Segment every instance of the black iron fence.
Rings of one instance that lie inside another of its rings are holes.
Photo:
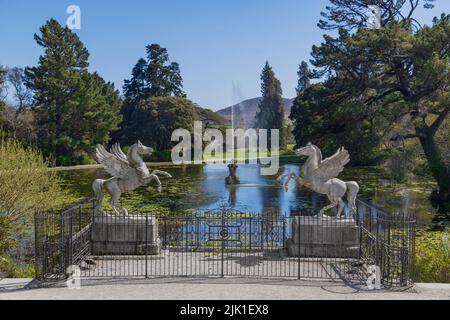
[[[358,200],[358,224],[360,228],[361,238],[361,243],[360,258],[366,265],[379,267],[381,274],[381,280],[384,285],[389,286],[399,286],[403,287],[412,285],[412,279],[414,271],[415,245],[415,233],[416,221],[415,217],[409,214],[390,214],[384,211],[380,208],[370,203]]]
[[[66,277],[67,268],[72,265],[80,265],[90,254],[90,241],[92,221],[95,203],[93,199],[89,199],[71,206],[62,211],[38,212],[35,215],[35,257],[36,272],[39,278],[48,280],[53,279],[62,279]]]
[[[414,251],[414,220],[408,217],[391,215],[366,202],[358,201],[358,213],[354,219],[321,219],[305,216],[288,217],[238,212],[224,208],[215,211],[178,215],[165,215],[149,212],[140,213],[126,218],[94,214],[94,202],[89,200],[65,210],[61,213],[37,213],[35,221],[36,227],[36,266],[40,279],[45,280],[66,278],[69,267],[79,266],[83,278],[224,277],[289,278],[296,279],[341,279],[366,282],[374,269],[385,286],[411,286]]]

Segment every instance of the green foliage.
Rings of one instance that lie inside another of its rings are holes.
[[[296,90],[298,96],[311,86],[310,79],[311,81],[311,72],[308,65],[305,61],[302,61],[299,67],[299,69],[297,73],[298,75],[298,84]]]
[[[4,256],[0,256],[0,278],[3,276],[9,278],[34,278],[36,273],[35,272],[35,268],[33,264],[29,263],[17,262],[9,257]]]
[[[56,21],[51,19],[41,29],[41,35],[35,35],[36,42],[45,49],[45,53],[40,57],[38,66],[26,69],[27,84],[34,92],[38,130],[38,140],[41,148],[46,156],[52,155],[58,164],[76,164],[81,163],[83,158],[92,151],[92,147],[97,143],[106,143],[109,139],[109,133],[116,129],[121,120],[120,115],[121,102],[118,93],[110,83],[106,83],[98,74],[87,72],[89,54],[76,34],[66,27],[64,28]]]
[[[180,71],[179,64],[175,62],[170,63],[167,49],[161,47],[157,44],[152,44],[146,47],[147,55],[146,59],[140,58],[132,70],[132,76],[130,80],[126,80],[123,88],[125,99],[121,112],[123,116],[122,129],[114,136],[115,140],[130,144],[135,142],[135,133],[132,128],[136,126],[134,117],[139,106],[145,101],[153,97],[169,97],[171,96],[184,98],[186,96],[182,89],[183,85],[183,81]],[[128,136],[132,133],[132,137]]]
[[[196,113],[198,114],[198,119],[208,125],[212,125],[216,127],[219,126],[224,126],[229,124],[229,121],[224,118],[217,113],[211,110],[199,107],[200,106],[195,106]]]
[[[179,64],[175,62],[169,63],[169,57],[166,49],[157,44],[152,44],[146,47],[147,53],[147,60],[140,58],[132,71],[132,79],[125,81],[124,90],[125,97],[132,100],[134,102],[151,97],[161,97],[170,96],[185,97],[182,87],[182,78],[180,72]]]
[[[171,162],[172,160],[172,154],[171,150],[160,150],[162,151],[157,151],[152,154],[150,161],[153,162]]]
[[[142,101],[134,111],[131,117],[131,125],[123,130],[129,144],[134,143],[140,139],[146,145],[154,147],[157,151],[170,149],[174,145],[171,141],[171,137],[174,130],[182,128],[192,132],[194,123],[198,116],[193,103],[189,100],[179,97],[155,97]]]
[[[418,0],[414,1],[396,0],[336,0],[329,0],[331,4],[326,7],[326,11],[321,13],[323,20],[319,21],[318,26],[322,29],[326,30],[339,29],[352,30],[366,27],[369,19],[372,14],[367,6],[372,5],[377,6],[380,10],[380,26],[383,27],[394,21],[401,21],[408,17],[413,18],[416,10],[420,5],[426,9],[430,9],[434,7],[433,2],[436,0]],[[414,19],[414,22],[419,28],[420,24]]]
[[[384,133],[387,113],[375,112],[370,115],[359,100],[342,101],[342,94],[321,84],[316,84],[308,88],[294,100],[290,117],[295,123],[293,133],[296,138],[297,146],[300,147],[312,142],[321,147],[325,154],[334,154],[337,148],[343,146],[347,148],[352,156],[352,164],[372,164],[383,158],[383,153],[377,150]]]
[[[0,141],[0,211],[14,221],[24,218],[29,217],[37,210],[46,210],[58,207],[58,201],[64,194],[59,185],[60,182],[55,173],[47,171],[50,163],[44,159],[40,152],[30,148],[24,148],[19,143],[9,140]]]
[[[60,181],[55,172],[48,172],[49,162],[45,161],[40,153],[30,148],[24,148],[19,143],[9,140],[0,141],[0,256],[8,256],[13,253],[22,237],[29,233],[31,228],[33,214],[38,210],[49,210],[58,208],[61,204],[65,194],[60,187]],[[8,262],[7,266],[11,266]]]
[[[275,73],[267,61],[262,71],[261,78],[262,83],[261,86],[262,99],[259,104],[259,108],[256,117],[256,124],[257,128],[270,130],[273,129],[280,129],[280,148],[283,148],[285,144],[285,129],[286,131],[284,120],[284,104],[282,96],[282,90],[280,81],[275,77]],[[270,133],[268,133],[269,145],[270,147]]]
[[[416,280],[417,282],[436,283],[450,283],[450,242],[449,230],[441,232],[423,231],[418,231],[416,239],[416,251],[415,266]]]
[[[24,230],[22,225],[15,223],[10,219],[6,217],[0,217],[0,255],[9,252],[13,248],[17,247],[18,241],[15,236],[18,235],[23,234]]]
[[[392,148],[388,150],[388,159],[386,165],[391,176],[393,180],[399,183],[403,183],[407,181],[408,176],[411,172],[415,171],[416,165],[416,158],[417,148],[416,144],[412,144],[405,146],[396,148]]]
[[[183,81],[180,72],[179,64],[175,62],[170,63],[167,49],[161,47],[157,44],[151,44],[146,47],[147,53],[147,59],[140,58],[132,70],[132,78],[125,81],[123,88],[126,99],[130,106],[137,105],[140,101],[145,100],[151,97],[163,97],[168,96],[185,97],[185,93],[182,91]]]
[[[378,146],[387,145],[411,138],[417,139],[420,143],[432,174],[438,183],[442,199],[450,199],[450,171],[448,165],[444,163],[440,148],[436,144],[435,135],[449,114],[450,52],[448,45],[450,41],[450,16],[443,15],[431,25],[414,32],[411,20],[394,21],[377,30],[360,28],[354,34],[341,29],[337,38],[326,36],[323,45],[313,47],[313,65],[317,68],[314,77],[326,77],[321,88],[315,88],[298,96],[292,117],[296,124],[295,132],[298,144],[306,139],[338,142],[352,151],[353,158],[362,156],[366,159],[355,159],[366,163],[370,158],[376,158]],[[308,115],[302,116],[304,110]]]
[[[436,137],[437,145],[440,146],[442,153],[443,160],[447,163],[450,163],[450,143],[448,143],[450,140],[450,117],[448,117],[444,122],[443,124],[437,133]]]

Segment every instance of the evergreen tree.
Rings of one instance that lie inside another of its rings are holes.
[[[38,66],[25,69],[26,85],[34,92],[38,130],[38,142],[45,155],[55,157],[57,163],[63,165],[87,162],[90,158],[89,154],[96,143],[107,143],[111,130],[116,130],[120,120],[120,111],[121,103],[118,91],[114,90],[113,85],[105,82],[99,75],[89,73],[87,69],[89,55],[88,51],[75,33],[66,27],[62,27],[56,20],[50,19],[40,30],[40,35],[35,35],[36,42],[46,51],[40,56]]]
[[[378,7],[380,16],[380,24],[382,28],[392,22],[404,21],[406,19],[411,19],[415,27],[420,27],[420,23],[412,17],[420,5],[426,9],[430,9],[434,7],[433,2],[436,0],[412,0],[408,1],[404,0],[329,0],[331,5],[327,6],[325,11],[320,14],[324,19],[319,21],[318,26],[322,29],[327,30],[340,29],[344,29],[348,31],[366,27],[369,18],[374,13],[369,11],[369,6],[374,6]]]
[[[282,96],[282,90],[280,81],[275,77],[275,73],[267,61],[261,74],[262,86],[261,84],[262,99],[259,104],[259,109],[256,118],[256,125],[258,129],[268,129],[266,130],[276,129],[280,129],[280,148],[285,147],[284,107],[284,104]],[[269,148],[270,146],[270,130],[268,134],[269,142]]]
[[[177,143],[171,142],[171,137],[174,130],[181,128],[187,129],[192,132],[193,130],[194,121],[198,119],[198,115],[194,105],[190,100],[179,97],[153,97],[141,102],[133,114],[130,122],[131,126],[129,129],[130,141],[136,141],[139,139],[146,145],[154,147],[158,151],[168,150]]]
[[[149,97],[156,97],[173,96],[184,97],[185,95],[182,89],[182,78],[180,74],[180,69],[178,63],[175,62],[169,63],[169,56],[166,48],[162,48],[157,44],[152,44],[146,47],[147,51],[148,65],[146,75],[149,87]]]
[[[435,19],[432,26],[426,26],[415,32],[408,21],[394,22],[378,30],[370,30],[363,28],[352,34],[341,30],[337,39],[326,35],[324,44],[313,48],[314,65],[321,70],[321,74],[327,77],[324,84],[328,92],[332,92],[334,107],[330,109],[328,99],[321,102],[316,94],[304,97],[308,102],[302,102],[304,112],[309,104],[312,111],[322,109],[320,113],[322,119],[341,119],[334,122],[335,126],[330,126],[330,120],[323,125],[321,130],[331,136],[341,135],[347,137],[347,147],[362,140],[360,134],[344,135],[350,127],[360,127],[362,131],[369,128],[378,134],[384,132],[383,136],[390,141],[402,141],[413,138],[420,143],[431,173],[437,182],[438,188],[434,195],[435,199],[450,200],[450,164],[446,162],[442,146],[437,143],[436,136],[450,114],[450,107],[448,103],[450,83],[450,50],[448,45],[450,41],[450,16],[443,15],[440,19]],[[306,132],[305,124],[299,117],[295,117],[297,132]],[[387,135],[395,129],[399,133],[394,136]],[[378,130],[384,126],[390,126],[390,130]],[[317,116],[310,118],[316,120]],[[296,137],[301,140],[301,136]]]
[[[147,64],[145,60],[140,58],[132,70],[132,80],[125,80],[125,84],[123,88],[125,97],[132,101],[139,101],[140,99],[144,99],[147,94],[148,94],[147,89],[146,74],[145,76]]]
[[[133,67],[132,72],[132,80],[125,80],[125,83],[123,87],[125,99],[123,106],[121,111],[123,119],[120,131],[114,136],[115,140],[119,141],[124,142],[122,136],[126,131],[132,125],[131,120],[132,115],[134,111],[137,107],[141,101],[145,100],[148,96],[148,87],[146,78],[146,74],[147,62],[143,59],[139,59],[135,66]]]
[[[136,132],[132,132],[136,127],[133,122],[133,115],[142,103],[152,97],[187,97],[182,89],[183,85],[179,64],[175,62],[170,62],[168,53],[166,49],[157,44],[151,44],[146,47],[147,59],[140,58],[132,70],[132,76],[130,80],[126,80],[123,87],[125,99],[122,111],[123,119],[122,126],[122,130],[115,135],[115,140],[130,144],[134,143]]]
[[[145,100],[151,97],[164,97],[168,96],[185,97],[182,87],[183,87],[179,64],[175,62],[170,63],[167,49],[161,47],[157,44],[152,44],[146,47],[147,55],[147,60],[140,58],[132,71],[132,78],[129,80],[125,80],[124,89],[125,96],[130,102],[138,100]]]
[[[304,92],[304,91],[310,87],[311,72],[310,71],[308,65],[305,61],[301,61],[303,62],[300,64],[298,72],[297,71],[298,77],[298,84],[296,89],[297,95],[299,95]]]

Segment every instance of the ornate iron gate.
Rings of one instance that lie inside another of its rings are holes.
[[[358,213],[354,222],[346,224],[335,219],[325,220],[303,217],[285,217],[246,213],[225,209],[203,213],[170,216],[151,213],[141,213],[133,218],[107,217],[94,216],[93,200],[89,200],[59,213],[38,213],[35,218],[36,232],[36,268],[42,280],[63,279],[67,276],[66,271],[72,265],[80,266],[83,278],[221,277],[289,278],[294,279],[344,279],[348,281],[366,281],[368,267],[375,266],[380,270],[383,283],[389,286],[406,286],[411,284],[414,250],[414,220],[401,216],[389,215],[374,206],[362,201],[358,201]],[[348,234],[356,235],[349,243]],[[317,248],[315,240],[323,244]]]

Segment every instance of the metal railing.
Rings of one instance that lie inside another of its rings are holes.
[[[37,275],[39,279],[65,279],[67,268],[72,265],[79,264],[90,254],[90,228],[92,221],[95,203],[93,199],[88,199],[60,211],[40,212],[35,213],[35,266]]]
[[[415,217],[409,214],[389,214],[377,206],[361,200],[357,200],[358,212],[357,219],[361,236],[360,253],[360,257],[366,266],[375,266],[380,269],[382,282],[385,286],[394,287],[406,287],[412,285],[412,278],[414,270],[415,244],[415,231],[416,221]]]
[[[126,219],[104,215],[95,215],[94,201],[90,199],[58,213],[37,213],[35,218],[36,232],[36,269],[42,280],[65,279],[67,268],[73,265],[82,266],[82,277],[87,278],[224,277],[286,278],[299,279],[344,279],[348,281],[366,281],[368,267],[375,266],[379,269],[382,283],[387,287],[403,287],[411,285],[414,257],[415,220],[410,217],[388,214],[371,203],[358,200],[358,211],[354,220],[321,219],[305,216],[290,217],[240,212],[224,208],[215,211],[190,214],[164,215],[152,212],[142,212]]]

